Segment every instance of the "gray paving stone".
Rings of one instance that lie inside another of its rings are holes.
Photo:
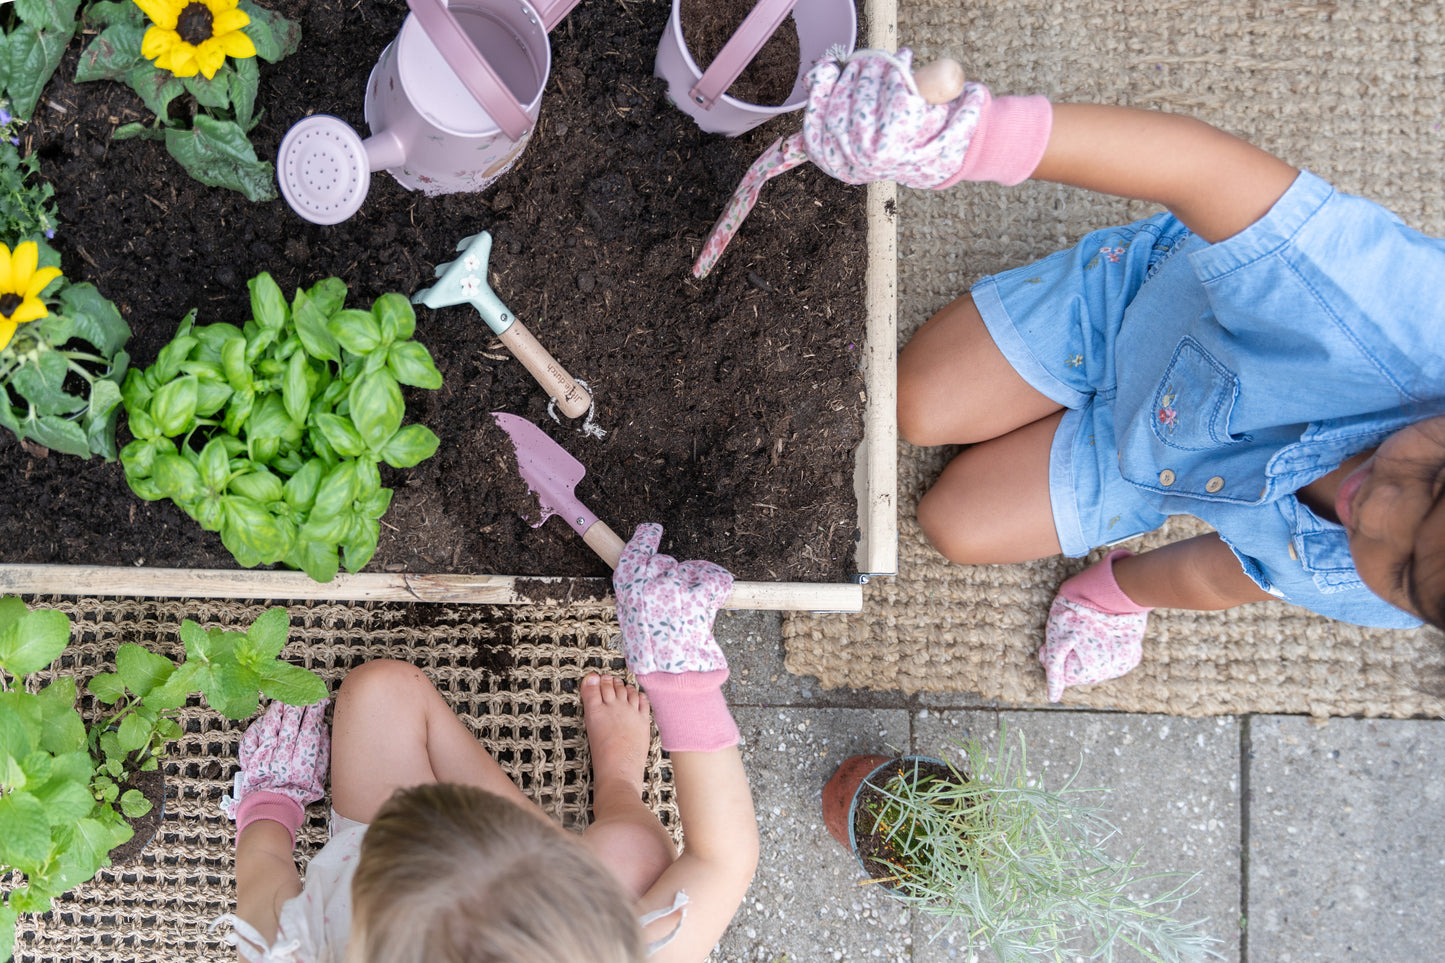
[[[747,897],[713,956],[718,963],[829,963],[833,961],[909,961],[912,937],[907,913],[891,901],[857,885],[863,876],[860,868],[823,828],[820,804],[821,788],[843,759],[861,752],[886,752],[909,743],[909,719],[905,709],[883,711],[819,708],[739,708],[733,711],[744,737],[743,754],[758,814],[761,840],[761,864]]]
[[[1317,960],[1348,960],[1357,963],[1440,960],[1445,939],[1445,843],[1445,785],[1439,774],[1445,754],[1445,726],[1438,721],[1333,719],[1321,727],[1299,717],[1257,716],[1250,721],[1249,743],[1251,755],[1247,877],[1248,909],[1247,957],[1251,963],[1292,963]]]
[[[1200,719],[1071,711],[1025,712],[953,711],[923,710],[914,719],[914,752],[959,758],[951,743],[971,735],[995,745],[999,721],[1027,739],[1029,771],[1041,774],[1046,786],[1057,787],[1078,767],[1077,787],[1111,789],[1094,803],[1120,831],[1105,847],[1116,858],[1126,858],[1135,850],[1148,871],[1199,874],[1193,885],[1198,891],[1181,906],[1178,919],[1209,918],[1203,930],[1221,941],[1217,948],[1225,960],[1240,960],[1240,722],[1233,718]],[[920,914],[914,923],[914,963],[969,959],[966,941],[959,932],[936,940],[937,922]],[[1120,962],[1139,958],[1127,950],[1116,957]]]
[[[781,633],[781,613],[739,610],[720,612],[715,620],[714,633],[729,661],[731,678],[727,694],[730,705],[776,706],[787,705],[810,705],[870,709],[894,708],[909,705],[909,700],[899,692],[880,692],[822,688],[815,677],[793,675],[784,668],[784,650]]]

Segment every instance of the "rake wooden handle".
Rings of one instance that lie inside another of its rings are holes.
[[[536,339],[520,320],[514,319],[498,337],[556,402],[560,410],[569,418],[579,417],[587,412],[591,405],[591,394],[577,382]]]
[[[793,607],[802,607],[804,598],[816,588],[808,584],[735,581],[731,591],[721,608],[732,610],[786,610]],[[600,519],[583,532],[584,542],[596,552],[611,568],[615,569],[626,542]],[[846,590],[852,586],[838,586]]]

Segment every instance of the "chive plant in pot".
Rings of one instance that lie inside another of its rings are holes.
[[[243,634],[182,621],[179,631],[186,654],[179,661],[126,642],[115,652],[115,671],[96,674],[86,686],[97,707],[88,721],[77,707],[79,692],[76,679],[51,665],[65,650],[71,637],[69,617],[59,610],[29,607],[17,596],[0,597],[0,877],[10,885],[0,896],[0,963],[13,954],[15,924],[20,914],[47,912],[54,898],[97,875],[137,833],[134,822],[148,817],[158,827],[160,801],[149,799],[141,786],[155,783],[169,743],[181,735],[178,717],[192,695],[201,694],[209,707],[230,719],[243,719],[257,712],[261,695],[295,705],[312,704],[327,695],[324,681],[310,672],[279,659],[290,624],[284,607],[265,611]]]
[[[1117,831],[1079,797],[1093,790],[1075,788],[1072,777],[1058,790],[1049,790],[1027,775],[1026,748],[1021,734],[1014,749],[1003,730],[992,751],[973,738],[959,743],[963,765],[925,756],[856,756],[844,761],[823,790],[824,819],[829,832],[855,856],[872,881],[895,899],[944,920],[943,931],[958,922],[973,941],[991,950],[1001,962],[1082,957],[1111,961],[1126,946],[1149,959],[1171,963],[1217,957],[1199,922],[1181,923],[1171,916],[1190,892],[1176,874],[1141,875],[1135,857],[1120,861],[1104,851],[1102,842]],[[1168,882],[1162,896],[1140,896],[1139,888]]]

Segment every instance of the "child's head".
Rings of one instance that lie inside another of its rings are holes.
[[[636,963],[644,958],[643,940],[633,907],[612,875],[569,835],[500,796],[472,787],[441,783],[400,790],[382,806],[364,836],[352,886],[353,916],[348,959],[380,963],[463,963]]]
[[[1347,531],[1351,554],[1361,580],[1379,597],[1440,627],[1445,627],[1445,414],[1420,420],[1386,438],[1371,457],[1341,483],[1335,507],[1340,521]]]

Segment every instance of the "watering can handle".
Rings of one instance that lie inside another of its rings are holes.
[[[532,4],[542,18],[544,28],[548,32],[576,6],[579,0],[535,0]]]
[[[705,110],[710,110],[722,94],[731,86],[789,14],[798,0],[759,0],[689,92],[689,98]]]
[[[407,0],[408,6],[422,28],[448,65],[471,94],[495,121],[508,138],[514,141],[520,140],[532,126],[532,121],[514,96],[475,47],[443,0]]]

